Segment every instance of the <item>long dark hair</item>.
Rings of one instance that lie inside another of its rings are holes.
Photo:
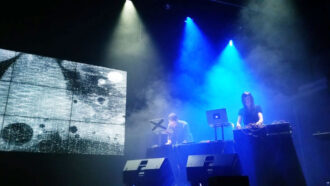
[[[244,92],[241,97],[242,101],[242,103],[245,109],[247,109],[247,107],[245,101],[246,98],[249,97],[251,98],[251,109],[254,109],[255,108],[254,99],[251,93],[249,92]]]

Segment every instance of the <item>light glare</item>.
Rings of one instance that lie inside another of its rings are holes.
[[[185,21],[186,23],[194,21],[193,20],[193,19],[189,17],[188,18],[187,16]]]
[[[229,42],[229,46],[233,46],[233,41],[231,39]]]

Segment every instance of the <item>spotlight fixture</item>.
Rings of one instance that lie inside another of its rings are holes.
[[[233,41],[231,39],[229,42],[229,46],[233,46]]]
[[[185,22],[187,23],[188,22],[192,22],[194,20],[188,16],[188,18],[187,16]]]

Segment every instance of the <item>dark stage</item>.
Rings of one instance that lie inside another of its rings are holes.
[[[329,88],[330,72],[330,2],[326,0],[313,1],[301,0],[143,0],[20,1],[14,0],[1,3],[0,22],[0,185],[122,185],[128,177],[133,184],[136,175],[125,172],[130,170],[141,171],[139,175],[158,184],[187,185],[193,182],[213,185],[222,181],[224,186],[233,181],[249,182],[252,186],[275,185],[306,185],[315,186],[330,185],[330,126],[329,122],[330,100]],[[176,135],[177,126],[188,134],[181,141]],[[144,171],[161,165],[167,174],[163,175],[156,171]],[[235,176],[230,178],[216,177],[207,181],[206,174],[214,176]],[[251,107],[255,115],[248,118],[246,114]],[[243,98],[244,92],[254,96],[249,98]],[[256,120],[251,123],[247,120],[256,116]],[[211,119],[222,122],[212,124]],[[159,181],[169,178],[169,182]],[[152,163],[152,158],[159,158]]]

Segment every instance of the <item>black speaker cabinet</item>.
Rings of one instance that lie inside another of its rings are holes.
[[[158,185],[163,186],[167,186],[172,184],[174,180],[172,171],[169,162],[167,158],[154,158],[150,159],[130,160],[127,161],[123,170],[123,180],[125,185],[146,186],[153,186]]]
[[[186,169],[187,169],[187,175],[188,181],[192,183],[192,185],[197,185],[200,183],[204,183],[206,186],[208,178],[218,176],[240,176],[241,174],[241,168],[239,159],[237,154],[223,154],[221,155],[190,155],[188,158]]]
[[[208,186],[249,186],[249,181],[248,176],[218,176],[216,177],[210,177],[208,180]]]

